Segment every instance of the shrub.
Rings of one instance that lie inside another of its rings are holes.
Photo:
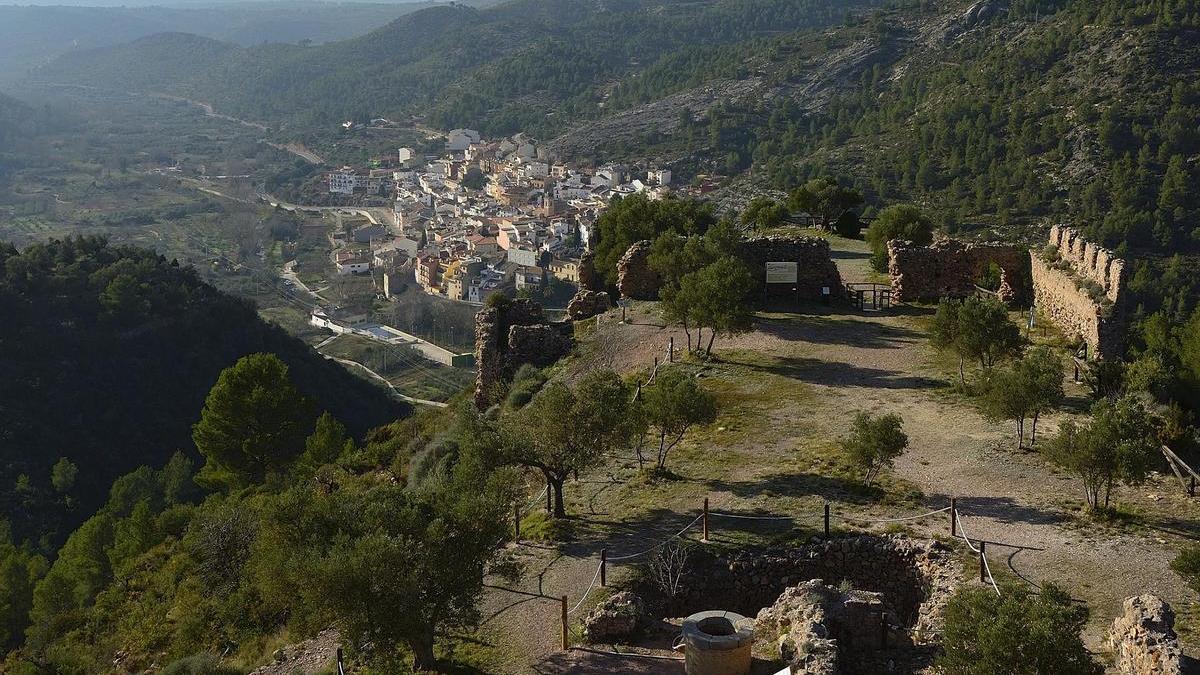
[[[1190,545],[1180,550],[1170,565],[1172,569],[1196,592],[1200,593],[1200,545]]]

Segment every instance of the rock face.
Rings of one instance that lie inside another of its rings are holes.
[[[654,609],[655,614],[681,616],[716,607],[752,616],[762,608],[772,605],[787,588],[812,579],[823,579],[833,584],[845,581],[855,588],[880,594],[891,622],[908,633],[913,644],[937,643],[941,632],[944,606],[963,580],[961,567],[955,563],[949,549],[938,542],[897,536],[860,535],[812,542],[798,547],[742,550],[728,557],[705,554],[694,555],[680,585],[683,590],[673,598],[666,598],[650,584],[634,588]]]
[[[1160,598],[1154,595],[1147,594],[1128,598],[1123,602],[1124,613],[1115,619],[1111,628],[1108,643],[1115,656],[1117,670],[1124,675],[1178,675],[1183,672],[1182,653],[1177,635],[1173,628],[1175,616],[1170,606]]]
[[[886,612],[882,594],[863,591],[842,591],[826,586],[822,580],[814,579],[786,589],[772,606],[760,610],[756,618],[755,633],[758,640],[798,672],[834,675],[839,672],[839,651],[845,650],[856,655],[884,648]],[[888,644],[895,647],[906,636],[888,634]]]
[[[639,596],[629,591],[624,591],[611,596],[587,615],[584,621],[585,637],[591,643],[616,643],[631,637],[637,630],[645,615],[645,604]]]
[[[662,281],[658,274],[652,270],[649,264],[649,255],[652,243],[646,239],[633,244],[620,259],[617,265],[618,277],[617,285],[622,297],[638,300],[657,300]]]
[[[995,243],[965,243],[957,240],[941,239],[928,246],[921,246],[905,241],[894,240],[888,243],[889,272],[894,302],[935,302],[943,298],[964,298],[976,294],[976,281],[994,262],[1001,270],[998,298],[1007,303],[1027,303],[1030,299],[1030,267],[1028,251],[1020,246]]]
[[[497,307],[484,307],[476,316],[475,352],[477,376],[474,400],[478,409],[484,409],[497,398],[502,388],[520,365],[527,363],[542,366],[551,364],[569,352],[572,347],[569,324],[553,324],[545,318],[541,304],[528,300],[516,300]]]
[[[1058,259],[1050,263],[1035,253],[1030,253],[1034,301],[1041,313],[1070,335],[1074,335],[1087,342],[1091,356],[1106,358],[1119,357],[1123,351],[1127,308],[1125,262],[1112,252],[1086,241],[1073,228],[1053,226],[1050,233],[1049,244],[1057,249]]]
[[[576,321],[586,319],[602,313],[612,306],[608,294],[602,291],[594,291],[581,288],[567,305],[567,314],[571,319]]]

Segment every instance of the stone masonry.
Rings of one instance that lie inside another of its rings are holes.
[[[1082,339],[1089,346],[1089,356],[1100,358],[1118,358],[1124,350],[1125,312],[1127,303],[1125,262],[1110,251],[1086,241],[1071,227],[1053,226],[1050,233],[1049,244],[1057,249],[1058,260],[1048,261],[1036,252],[1030,253],[1035,305],[1042,314],[1068,334]]]
[[[1127,598],[1123,604],[1123,613],[1114,620],[1107,642],[1113,653],[1117,671],[1123,675],[1178,675],[1183,672],[1183,657],[1178,637],[1173,627],[1175,615],[1170,606],[1159,597],[1149,594]]]
[[[895,626],[906,632],[914,645],[937,642],[941,632],[943,610],[953,592],[963,581],[961,566],[955,562],[949,548],[933,540],[917,540],[900,536],[859,535],[826,540],[816,539],[804,546],[775,549],[744,549],[726,558],[705,553],[694,555],[682,582],[683,593],[674,598],[664,598],[661,592],[649,586],[635,589],[659,615],[681,616],[707,609],[719,608],[750,616],[775,603],[785,589],[812,579],[822,579],[834,585],[846,580],[853,588],[881,594],[882,601]]]
[[[888,243],[889,269],[894,302],[935,302],[943,298],[964,298],[976,294],[976,281],[993,262],[1001,269],[1001,280],[998,295],[1003,302],[1022,304],[1030,301],[1030,275],[1027,249],[1019,246],[997,243],[967,243],[950,239],[941,239],[928,246],[915,245],[911,242],[895,240]]]
[[[493,403],[504,383],[509,381],[519,366],[528,363],[539,366],[552,364],[572,349],[571,324],[555,324],[546,319],[541,305],[530,300],[515,300],[498,307],[484,307],[476,316],[475,352],[477,375],[474,403],[481,410]]]
[[[907,635],[893,636],[889,630],[887,645],[883,643],[883,626],[887,619],[882,594],[855,590],[842,591],[828,586],[819,578],[786,589],[772,606],[760,610],[755,620],[755,637],[766,653],[777,655],[796,672],[818,675],[835,675],[844,671],[839,656],[843,651],[855,654],[897,646],[896,639],[907,639]]]
[[[772,236],[747,239],[740,244],[737,255],[750,269],[758,292],[765,298],[783,298],[817,302],[822,300],[822,288],[828,288],[833,299],[843,297],[844,289],[838,269],[831,256],[828,240],[816,237],[786,237]],[[650,241],[640,241],[631,246],[618,263],[618,287],[623,297],[641,300],[657,300],[662,281],[649,266]],[[766,262],[794,262],[797,266],[797,279],[795,284],[766,284]]]
[[[822,300],[822,288],[829,288],[831,299],[840,299],[844,294],[844,289],[838,268],[832,258],[828,240],[817,237],[787,237],[772,236],[748,239],[741,243],[739,256],[750,269],[763,296],[818,302]],[[766,284],[766,262],[795,262],[797,266],[797,280],[795,284]]]

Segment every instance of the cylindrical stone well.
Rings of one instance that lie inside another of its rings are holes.
[[[754,640],[754,620],[732,612],[717,610],[696,613],[684,619],[682,626],[686,675],[748,675],[751,665],[751,651]]]

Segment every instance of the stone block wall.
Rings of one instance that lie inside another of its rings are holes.
[[[509,381],[517,369],[525,363],[541,366],[550,365],[569,352],[572,347],[571,323],[555,324],[546,319],[541,305],[531,300],[515,300],[501,307],[485,307],[476,314],[475,353],[477,373],[474,401],[479,410],[487,407],[505,382]]]
[[[1071,227],[1053,226],[1050,233],[1049,243],[1058,249],[1059,259],[1058,263],[1049,263],[1038,253],[1030,253],[1034,301],[1041,314],[1069,335],[1082,339],[1089,346],[1089,356],[1099,358],[1119,358],[1124,351],[1127,297],[1125,271],[1125,262],[1110,251],[1086,241]],[[1081,285],[1094,283],[1103,290],[1103,298],[1095,298]]]
[[[943,238],[927,246],[916,245],[911,242],[894,240],[888,243],[889,270],[894,302],[935,302],[943,298],[963,298],[976,294],[976,281],[993,262],[1001,269],[1001,281],[997,296],[1006,303],[1024,304],[1031,300],[1029,267],[1027,250],[1020,246],[998,243],[969,243]]]
[[[697,555],[683,578],[681,595],[669,600],[648,585],[634,589],[664,615],[679,616],[717,608],[752,616],[774,603],[787,588],[812,579],[822,579],[833,587],[845,579],[856,589],[880,593],[888,612],[911,633],[914,642],[933,642],[941,632],[943,608],[956,588],[962,583],[962,572],[947,547],[933,540],[916,540],[900,536],[860,535],[812,542],[804,546],[782,549],[745,549],[728,556]]]
[[[817,237],[786,237],[773,236],[749,239],[742,242],[738,255],[750,269],[764,297],[792,298],[817,302],[822,300],[822,288],[830,288],[831,297],[836,299],[844,296],[844,289],[838,268],[832,258],[828,240]],[[767,262],[797,262],[797,284],[766,284],[766,266]]]
[[[832,299],[844,296],[844,289],[838,269],[831,256],[828,240],[816,237],[786,237],[772,236],[749,239],[742,242],[736,254],[749,268],[755,280],[758,292],[765,298],[775,297],[811,301],[821,301],[823,288],[829,288]],[[656,300],[662,285],[661,279],[649,266],[650,241],[640,241],[631,246],[618,263],[618,287],[623,297],[642,300]],[[797,280],[795,284],[766,284],[766,262],[795,262],[797,266]]]

